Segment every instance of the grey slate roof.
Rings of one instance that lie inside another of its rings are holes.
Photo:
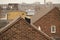
[[[6,20],[0,20],[0,28],[5,27],[8,23],[8,21]]]

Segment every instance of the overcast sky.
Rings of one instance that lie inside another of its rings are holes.
[[[30,3],[29,4],[36,2],[40,2],[42,5],[44,2],[44,0],[0,0],[0,4],[4,4],[13,3],[24,3],[22,2],[26,3]],[[60,3],[60,0],[46,0],[46,2],[51,2],[56,3]]]

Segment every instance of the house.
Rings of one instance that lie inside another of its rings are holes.
[[[36,28],[31,25],[22,18],[21,17],[17,17],[17,18],[4,27],[5,28],[0,29],[0,40],[53,40],[47,36]]]
[[[34,23],[33,24],[37,26],[38,29],[39,25],[42,31],[43,31],[50,36],[55,38],[56,39],[60,40],[60,10],[56,7],[54,7],[54,8],[43,16],[41,17]]]
[[[18,4],[16,3],[9,3],[8,6],[8,10],[18,10]]]

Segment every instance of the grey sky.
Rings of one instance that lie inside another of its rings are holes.
[[[55,3],[59,3],[60,5],[60,0],[46,0],[46,2],[50,2],[48,1]]]
[[[0,4],[4,4],[13,3],[24,3],[22,2],[26,3],[30,3],[39,2],[42,4],[44,3],[44,0],[0,0]],[[60,0],[46,0],[46,2],[49,2],[50,1],[54,3],[60,3]]]

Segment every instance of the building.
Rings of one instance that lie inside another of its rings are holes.
[[[54,6],[59,8],[60,10],[60,4],[53,4],[50,2],[51,3],[42,4],[38,3],[28,4],[24,3],[20,4],[15,3],[3,4],[0,5],[3,9],[4,7],[4,9],[1,14],[3,15],[1,16],[7,17],[5,16],[4,16],[7,12],[12,11],[16,10],[15,11],[17,10],[26,12],[26,10],[34,10],[34,15],[26,15],[30,17],[31,17],[31,23],[33,23],[40,18],[39,17],[39,16],[43,17],[42,16],[46,14],[44,13],[48,13],[51,9],[53,9]],[[27,14],[29,14],[28,11]],[[33,12],[32,11],[32,13],[33,13]],[[37,15],[38,15],[38,16],[37,17]]]
[[[40,25],[42,31],[43,31],[50,36],[55,38],[56,40],[60,40],[60,10],[56,7],[54,7],[54,8],[43,16],[38,19],[38,20],[34,23],[38,29]]]
[[[18,10],[18,4],[16,3],[9,3],[8,6],[8,10]]]
[[[53,40],[47,36],[43,33],[41,32],[43,31],[39,31],[39,30],[28,23],[22,18],[20,17],[18,17],[6,26],[4,28],[0,29],[0,40]]]
[[[60,40],[60,31],[59,33],[60,27],[59,28],[60,24],[60,18],[59,20],[60,16],[60,8],[59,10],[60,6],[59,7],[60,4],[58,4],[58,7],[57,4],[52,4],[50,3],[42,5],[38,3],[36,4],[21,4],[17,5],[19,4],[15,4],[1,5],[2,10],[1,8],[1,13],[0,14],[3,16],[0,16],[0,40],[21,40],[19,39],[24,40],[52,40],[53,39]],[[34,25],[34,26],[30,24],[29,25],[30,21],[30,17],[31,19],[31,23],[35,24]],[[29,23],[26,22],[28,21]],[[57,6],[58,8],[56,8]],[[26,21],[25,19],[26,17]],[[11,23],[8,23],[9,22]]]

